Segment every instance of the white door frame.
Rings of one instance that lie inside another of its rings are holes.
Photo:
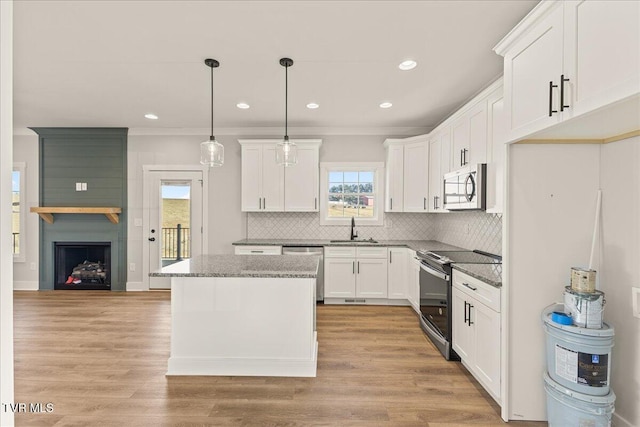
[[[202,184],[202,225],[203,229],[202,238],[202,243],[203,253],[207,252],[208,244],[208,168],[200,165],[143,165],[143,215],[142,268],[142,291],[149,291],[149,266],[150,258],[149,253],[150,247],[148,231],[150,227],[150,210],[148,203],[151,189],[150,182],[150,172],[202,172],[203,183]]]

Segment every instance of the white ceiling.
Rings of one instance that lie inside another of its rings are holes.
[[[289,70],[289,128],[330,129],[335,133],[351,130],[383,134],[419,133],[430,129],[502,73],[502,60],[491,48],[533,8],[538,1],[307,1],[16,1],[14,5],[14,127],[121,127],[154,129],[173,128],[201,129],[206,135],[210,116],[210,70],[202,61],[209,56],[222,63],[214,72],[215,134],[234,128],[272,128],[277,135],[284,127],[284,68],[279,65],[279,58],[287,56],[296,62]],[[401,72],[396,66],[408,57],[418,61],[417,69]],[[143,117],[146,112],[154,112],[161,118],[153,122]],[[383,100],[392,102],[394,107],[384,110],[378,107]],[[316,111],[304,107],[311,100],[321,105]],[[252,105],[247,111],[235,107],[242,101]]]

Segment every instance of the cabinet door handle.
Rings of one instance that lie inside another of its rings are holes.
[[[435,196],[436,211],[438,208],[439,210],[439,196]]]
[[[549,81],[549,117],[551,117],[553,113],[557,113],[558,112],[557,110],[553,110],[553,104],[552,100],[553,96],[553,88],[557,88],[559,86],[553,84],[553,81]]]
[[[464,310],[464,321],[466,325],[468,322],[467,308],[468,304],[465,300],[464,302],[465,305]]]
[[[473,305],[469,303],[468,305],[469,307],[468,324],[470,326],[474,324],[471,319],[471,310],[474,306]]]
[[[478,289],[475,287],[473,287],[467,283],[462,283],[462,285],[468,288],[473,291],[475,291]]]
[[[428,198],[424,197],[423,206],[423,210],[426,210],[427,209],[426,204],[427,199]]]
[[[468,163],[467,158],[467,154],[468,150],[467,149],[463,149],[463,165],[467,165]]]
[[[355,274],[355,261],[353,261],[352,264],[352,274]]]
[[[314,210],[317,210],[317,198],[314,198]]]
[[[389,255],[389,262],[391,265],[392,261],[392,253],[390,250]]]
[[[263,209],[266,209],[266,198],[263,198]]]
[[[390,198],[390,210],[393,210],[393,200],[394,199]]]
[[[254,253],[264,253],[264,251],[262,250],[252,250],[249,252]]]
[[[358,260],[357,265],[357,274],[359,274],[359,268],[360,264]]]
[[[463,150],[460,150],[460,166],[463,166]]]
[[[565,82],[567,82],[571,80],[567,78],[565,78],[564,74],[561,75],[560,90],[560,111],[564,111],[565,108],[569,108],[571,106],[567,105],[564,105],[564,92]]]

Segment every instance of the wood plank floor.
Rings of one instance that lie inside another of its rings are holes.
[[[51,292],[14,292],[15,335],[15,402],[53,404],[51,413],[17,413],[17,426],[416,426],[441,427],[502,425],[498,407],[459,363],[445,361],[421,332],[412,309],[405,307],[345,306],[318,306],[317,315],[319,349],[318,376],[314,378],[240,377],[165,377],[170,341],[170,301],[168,292],[124,293],[92,291],[57,291]],[[518,426],[540,426],[546,423],[508,423]]]

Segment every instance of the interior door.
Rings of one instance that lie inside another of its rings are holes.
[[[149,209],[149,219],[147,225],[147,237],[149,241],[149,273],[172,264],[202,254],[203,212],[203,179],[201,171],[151,171],[149,175],[149,188],[147,205]],[[170,289],[170,278],[149,277],[149,289]]]

